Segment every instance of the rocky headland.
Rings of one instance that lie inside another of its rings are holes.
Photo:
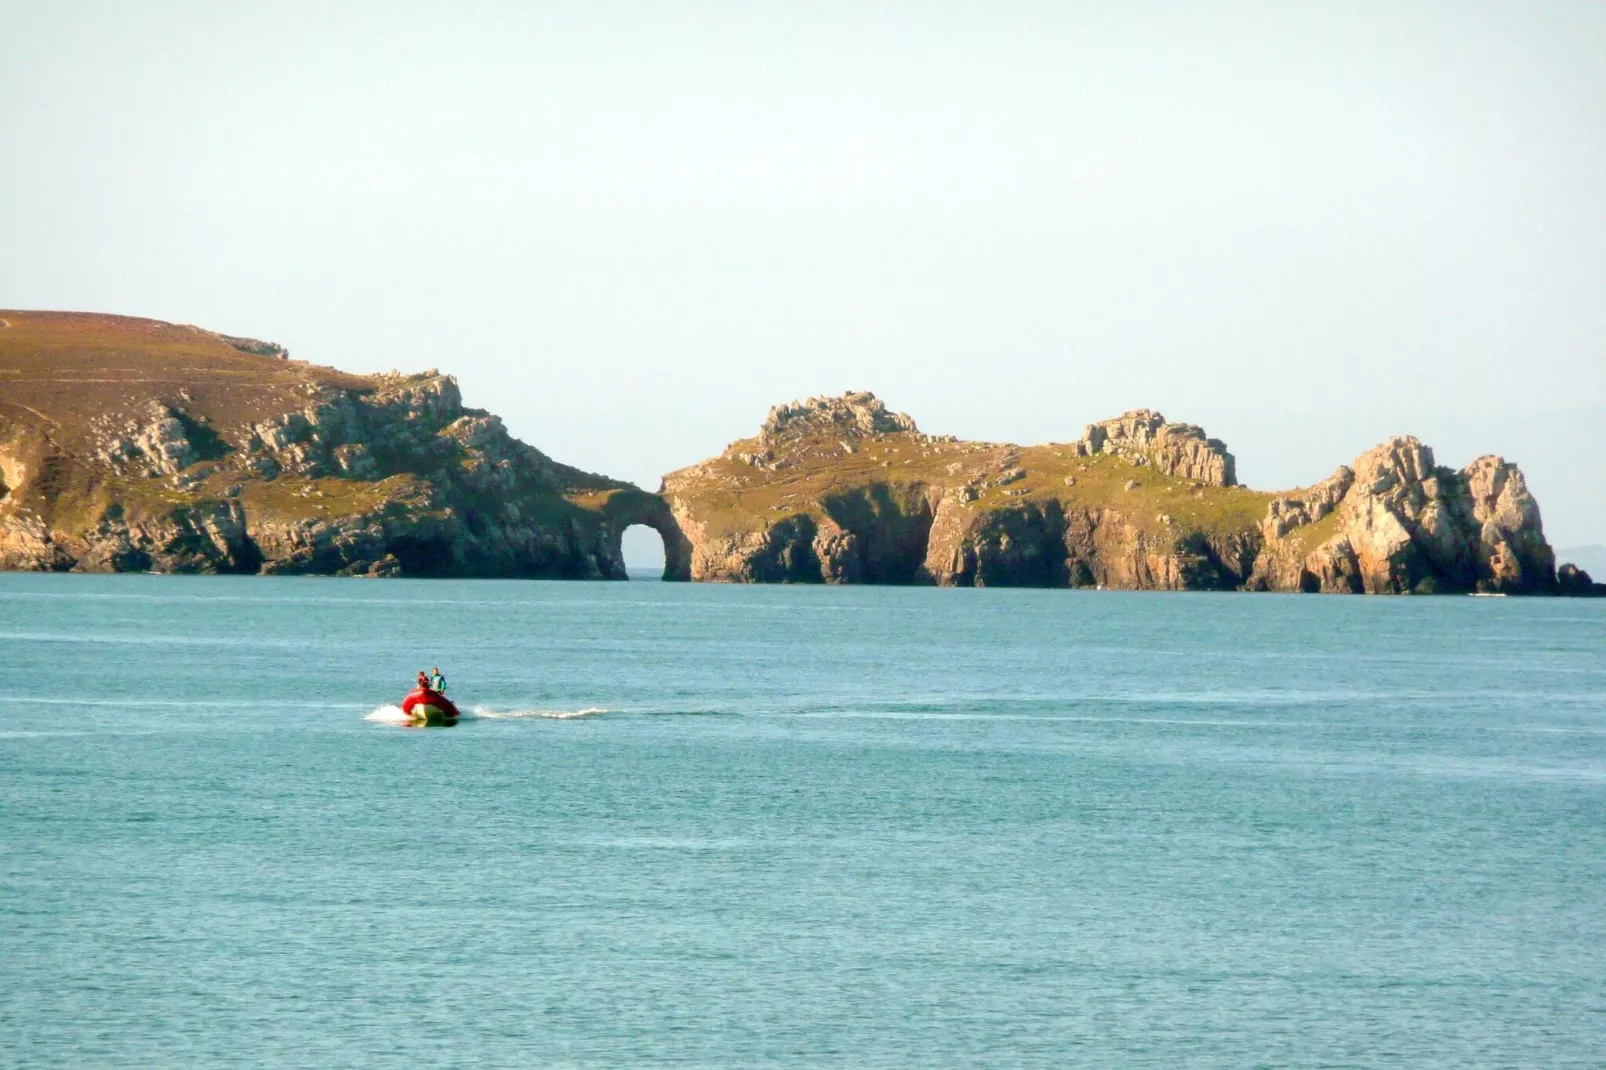
[[[735,442],[717,458],[667,475],[661,489],[690,548],[684,562],[692,580],[739,582],[922,583],[950,586],[1037,586],[1346,593],[1600,593],[1603,588],[1569,565],[1558,572],[1535,502],[1517,465],[1486,455],[1457,470],[1438,465],[1431,449],[1412,437],[1391,437],[1314,486],[1283,492],[1257,492],[1238,484],[1233,456],[1222,441],[1145,409],[1089,425],[1077,440],[1033,446],[964,441],[921,433],[910,416],[892,412],[870,393],[851,393],[773,408],[757,436]]]
[[[1459,469],[1438,466],[1430,448],[1410,437],[1390,438],[1311,487],[1269,494],[1239,486],[1232,453],[1200,428],[1143,409],[1089,425],[1077,440],[1026,447],[931,436],[866,392],[772,408],[757,436],[737,441],[718,457],[667,475],[658,494],[560,463],[508,434],[497,415],[463,406],[456,379],[439,373],[355,375],[294,360],[278,344],[150,320],[76,313],[0,312],[0,569],[625,579],[619,536],[632,523],[655,527],[666,544],[665,578],[722,582],[802,582],[1393,593],[1606,593],[1577,567],[1557,564],[1520,469],[1486,455]]]
[[[631,485],[561,464],[509,435],[496,415],[463,406],[456,379],[436,372],[359,376],[292,360],[280,345],[156,321],[103,315],[0,311],[0,569],[515,577],[625,578],[619,535],[628,524],[645,523],[665,531],[673,573],[685,571],[674,557],[677,530],[663,500]]]

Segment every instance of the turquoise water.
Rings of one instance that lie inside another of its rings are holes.
[[[1044,591],[0,575],[0,1065],[902,1067],[1597,1066],[1606,1061],[1606,603],[1534,599],[1383,599]],[[379,721],[420,669],[437,663],[473,717],[453,729],[406,730]]]

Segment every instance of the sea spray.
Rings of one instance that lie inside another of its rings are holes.
[[[594,707],[575,710],[521,709],[499,709],[483,706],[478,706],[462,714],[461,720],[507,720],[540,719],[566,720],[587,718],[611,712],[607,709]],[[376,723],[403,725],[409,724],[409,719],[399,706],[388,704],[376,708],[364,716],[364,720]]]
[[[501,710],[483,706],[477,706],[463,719],[511,720],[528,719],[550,719],[563,720],[587,718],[611,712],[603,708],[589,708],[568,711],[560,710],[524,709]]]

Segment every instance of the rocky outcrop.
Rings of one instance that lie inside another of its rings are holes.
[[[511,436],[496,415],[463,406],[456,379],[434,372],[356,377],[289,361],[283,347],[149,321],[7,312],[6,360],[21,371],[0,396],[0,569],[585,578],[626,578],[619,537],[630,524],[648,524],[664,534],[672,578],[688,574],[689,549],[664,500],[625,483],[564,466]],[[95,398],[93,391],[110,379],[117,389]],[[79,347],[84,332],[93,332],[96,345]],[[49,357],[29,368],[33,351]]]
[[[1587,597],[1606,597],[1606,583],[1598,583],[1593,581],[1590,574],[1571,562],[1558,567],[1557,574],[1558,587],[1562,593],[1574,596]]]
[[[1171,423],[1148,409],[1090,425],[1076,443],[1031,447],[967,442],[921,434],[908,416],[892,413],[871,394],[856,393],[776,407],[756,438],[735,442],[721,456],[666,476],[662,490],[689,544],[690,579],[734,582],[925,583],[954,586],[1083,586],[1183,590],[1237,589],[1347,593],[1551,592],[1561,590],[1536,505],[1517,466],[1486,456],[1457,471],[1436,466],[1431,450],[1411,438],[1390,439],[1311,487],[1277,495],[1238,487],[1231,453],[1197,426]]]
[[[795,441],[812,434],[835,434],[851,437],[900,432],[913,432],[917,430],[914,420],[905,414],[891,412],[870,392],[849,392],[838,397],[814,397],[802,402],[772,407],[761,428],[760,438],[767,445],[776,446]]]
[[[286,348],[279,344],[241,336],[219,335],[223,340],[235,348],[246,353],[283,359],[289,359],[289,353]]]
[[[817,397],[771,408],[761,428],[756,442],[732,455],[733,459],[754,467],[769,470],[789,467],[816,454],[816,447],[823,448],[826,455],[853,454],[855,440],[879,434],[917,431],[913,420],[905,414],[890,412],[880,400],[869,392],[850,392],[839,397]]]
[[[1088,425],[1076,447],[1082,456],[1109,454],[1123,457],[1138,465],[1151,464],[1161,472],[1216,486],[1236,485],[1235,460],[1221,440],[1209,438],[1197,425],[1168,423],[1161,414],[1147,409],[1129,411],[1117,418]]]
[[[1250,585],[1266,589],[1380,593],[1492,592],[1527,593],[1555,589],[1554,555],[1544,538],[1538,509],[1518,468],[1497,457],[1483,456],[1459,471],[1436,466],[1432,451],[1412,437],[1395,437],[1358,457],[1352,466],[1297,497],[1279,497],[1272,502],[1262,528],[1267,548]],[[1306,534],[1332,515],[1314,547]]]

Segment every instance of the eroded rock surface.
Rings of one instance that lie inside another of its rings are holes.
[[[1268,589],[1380,593],[1490,592],[1525,593],[1555,588],[1555,557],[1544,537],[1539,511],[1518,468],[1498,457],[1482,456],[1459,471],[1437,466],[1431,450],[1412,437],[1394,437],[1361,455],[1352,466],[1300,496],[1274,499],[1261,528],[1267,545],[1251,585]]]
[[[1105,454],[1120,456],[1140,465],[1151,464],[1161,472],[1217,486],[1236,485],[1235,460],[1221,440],[1210,438],[1196,425],[1167,422],[1161,414],[1147,409],[1131,410],[1117,418],[1088,425],[1078,445],[1079,454],[1086,456]]]
[[[918,431],[914,421],[905,414],[891,412],[872,392],[850,392],[838,397],[817,397],[772,408],[762,426],[760,436],[767,445],[779,445],[815,434],[839,434],[855,437],[877,434]]]

